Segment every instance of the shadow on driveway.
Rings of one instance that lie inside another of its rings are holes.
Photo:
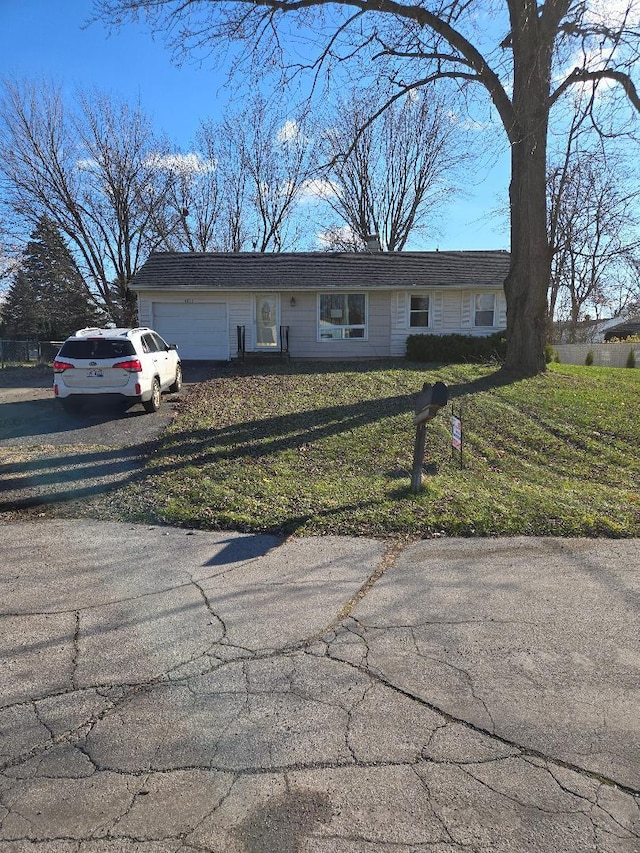
[[[160,411],[148,415],[139,403],[125,410],[123,405],[94,405],[78,414],[66,413],[53,396],[48,377],[43,374],[25,379],[23,374],[15,373],[18,386],[11,387],[5,374],[0,393],[0,513],[13,513],[32,509],[49,504],[90,499],[107,490],[125,485],[140,475],[146,460],[156,447],[158,438],[170,423],[182,401],[194,385],[209,378],[214,370],[214,364],[197,362],[184,364],[185,388],[178,394],[164,395]]]

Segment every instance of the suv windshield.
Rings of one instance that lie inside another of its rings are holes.
[[[135,355],[135,348],[130,340],[86,339],[66,340],[59,352],[59,356],[76,359],[112,359]]]

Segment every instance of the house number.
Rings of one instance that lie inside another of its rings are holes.
[[[183,300],[185,301],[183,302],[187,303],[191,303],[190,304],[194,302],[194,300],[192,299],[187,299],[187,298]]]

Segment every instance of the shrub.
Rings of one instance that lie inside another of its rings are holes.
[[[406,358],[411,361],[427,363],[434,363],[486,362],[493,359],[504,360],[506,353],[506,339],[503,333],[495,333],[488,336],[477,336],[457,334],[443,335],[410,335],[407,341]]]
[[[629,335],[622,337],[618,337],[614,336],[606,340],[607,343],[634,342],[640,342],[640,335]]]
[[[553,361],[555,356],[557,355],[553,347],[550,343],[545,343],[545,361],[547,364]]]
[[[629,352],[626,362],[626,368],[636,368],[636,358],[634,349],[632,348]]]
[[[594,357],[594,355],[593,350],[589,350],[587,353],[585,360],[585,366],[589,366],[593,365]]]

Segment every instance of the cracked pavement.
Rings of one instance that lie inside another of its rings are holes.
[[[628,853],[640,851],[640,554],[637,541],[532,539],[432,540],[393,549],[378,541],[346,538],[288,539],[78,520],[40,520],[5,522],[0,550],[0,851],[99,853],[203,851],[241,853],[529,851]]]

